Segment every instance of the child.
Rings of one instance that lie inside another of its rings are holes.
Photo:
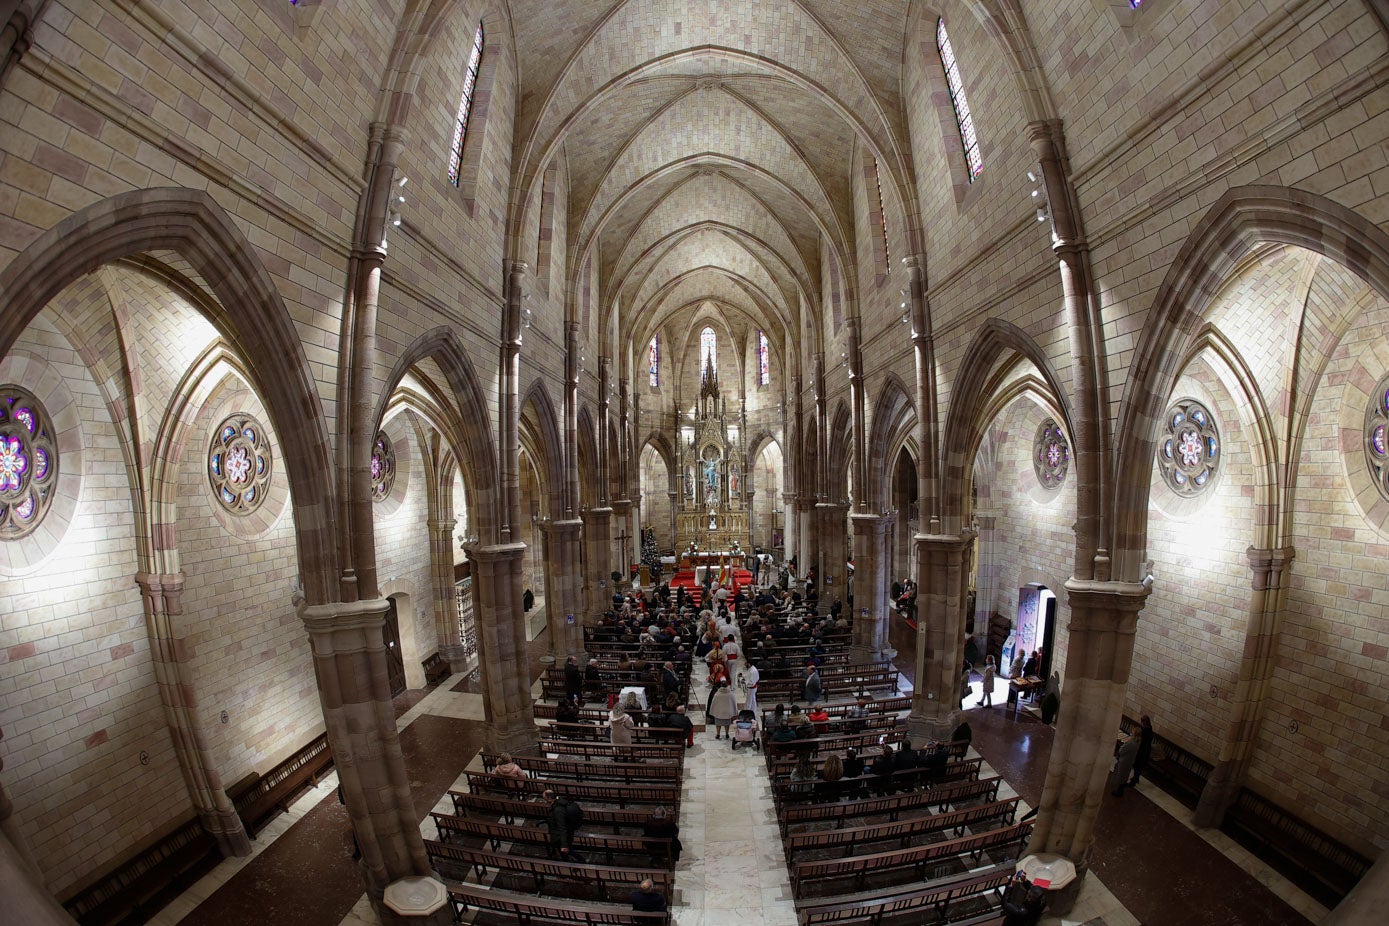
[[[740,744],[752,743],[757,750],[761,751],[758,722],[752,710],[745,709],[740,711],[733,725],[733,739],[732,748],[736,751]]]

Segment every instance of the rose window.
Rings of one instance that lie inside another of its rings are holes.
[[[1367,464],[1378,489],[1382,496],[1389,500],[1389,377],[1385,377],[1377,385],[1365,417],[1365,448]]]
[[[370,460],[370,470],[373,501],[382,501],[388,497],[392,489],[396,472],[396,460],[394,448],[388,436],[383,432],[378,432]]]
[[[32,394],[16,385],[0,386],[0,539],[13,540],[25,536],[37,526],[49,508],[56,488],[59,456],[48,414]]]
[[[236,414],[223,421],[210,444],[208,455],[208,472],[212,491],[223,508],[235,514],[248,514],[260,506],[268,492],[272,470],[272,456],[265,428],[253,417],[245,414]]]
[[[1217,472],[1221,450],[1221,441],[1215,421],[1207,408],[1195,400],[1185,399],[1176,403],[1168,410],[1166,418],[1167,431],[1159,437],[1157,452],[1159,467],[1168,486],[1179,495],[1189,497],[1203,492],[1213,481]]]
[[[1054,419],[1048,418],[1040,425],[1034,440],[1033,460],[1035,473],[1042,486],[1047,489],[1057,489],[1063,483],[1068,470],[1070,452],[1068,443],[1063,431]]]

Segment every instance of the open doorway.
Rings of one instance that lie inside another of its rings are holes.
[[[1022,653],[1024,660],[1035,650],[1040,650],[1041,656],[1035,673],[1037,677],[1046,678],[1050,675],[1055,634],[1056,610],[1056,596],[1048,587],[1039,583],[1031,583],[1020,588],[1018,594],[1017,616],[1012,637],[1012,647],[1003,653],[1004,665],[1010,664],[1015,653]]]
[[[383,627],[383,642],[385,646],[388,678],[392,698],[404,692],[407,687],[401,642],[397,599],[393,596],[387,599],[388,606]]]

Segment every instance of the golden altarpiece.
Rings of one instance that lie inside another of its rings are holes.
[[[687,416],[675,411],[679,470],[682,482],[677,518],[676,548],[683,552],[691,550],[691,544],[702,553],[738,555],[750,550],[749,514],[744,482],[746,459],[744,412],[740,413],[730,422],[713,363],[706,359],[696,414]]]

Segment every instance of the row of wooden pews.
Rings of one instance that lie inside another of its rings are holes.
[[[906,768],[875,776],[866,769],[862,776],[828,782],[819,779],[827,756],[843,756],[851,745],[868,764],[881,750],[880,744],[899,744],[906,736],[900,713],[909,708],[909,698],[886,698],[870,702],[828,704],[829,721],[819,723],[816,737],[776,743],[764,735],[765,756],[800,924],[864,924],[868,926],[913,926],[938,923],[967,926],[1001,923],[1001,894],[1015,871],[1012,863],[1030,835],[1031,824],[1017,822],[1018,798],[999,799],[1000,778],[980,778],[980,759],[968,757],[967,743],[946,744],[944,760],[933,768]],[[797,766],[815,771],[815,779],[792,778]],[[763,711],[764,726],[772,722],[771,712]]]

